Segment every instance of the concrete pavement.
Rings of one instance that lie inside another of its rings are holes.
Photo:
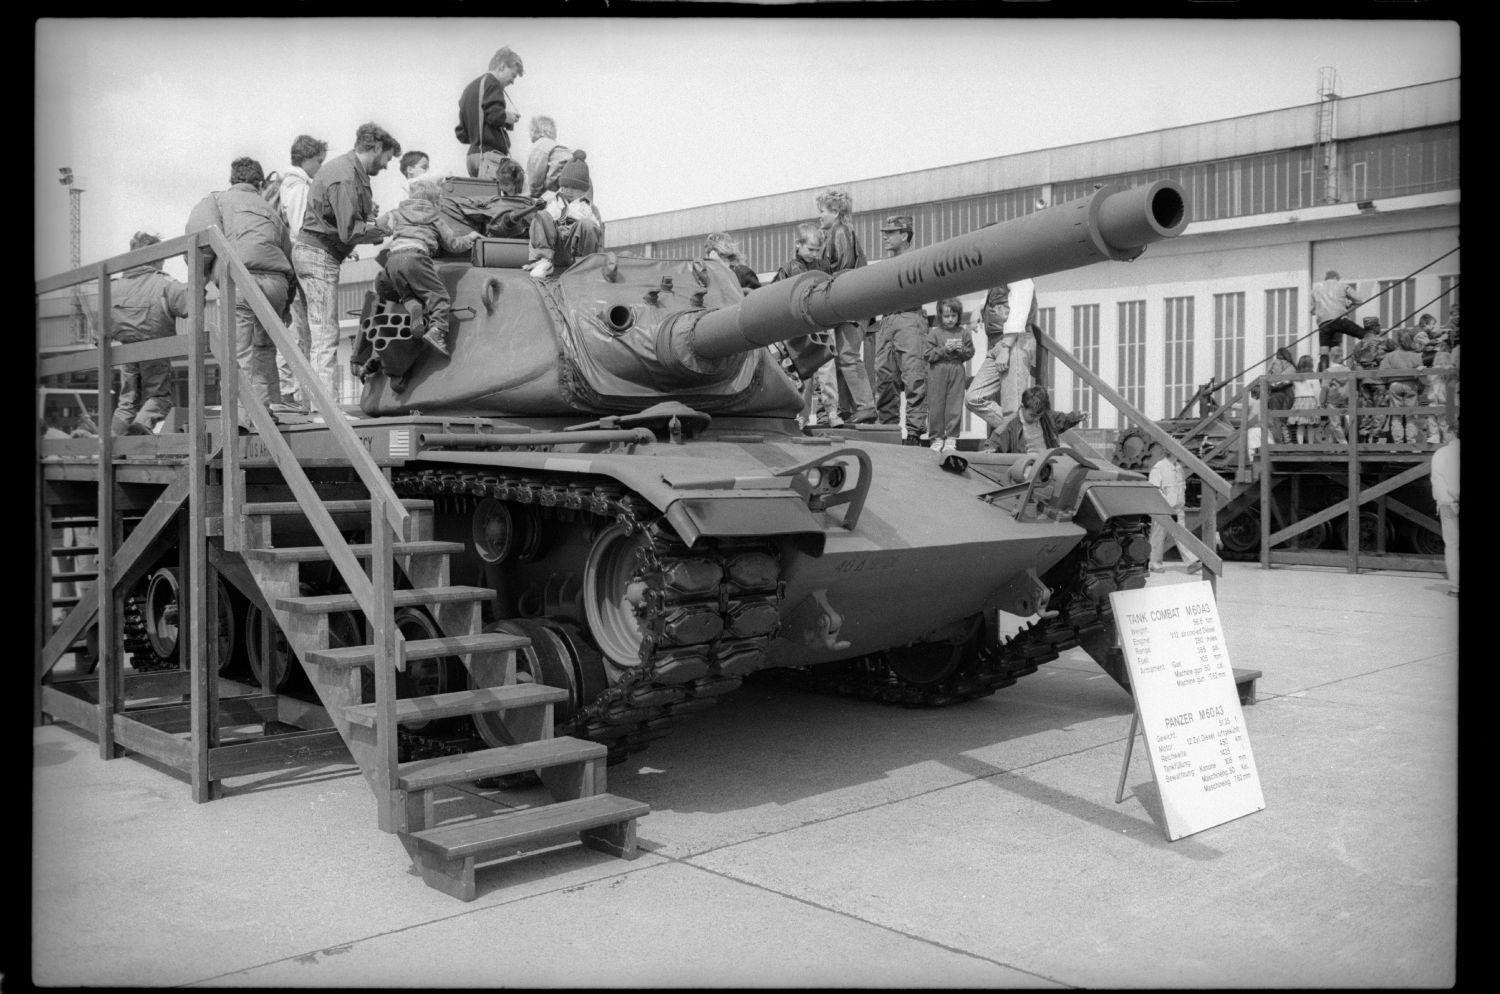
[[[100,761],[94,742],[66,724],[34,730],[31,971],[37,984],[255,986],[860,986],[985,987],[1446,986],[1456,982],[1458,603],[1434,574],[1368,574],[1231,564],[1219,588],[1220,618],[1232,664],[1263,670],[1258,703],[1244,710],[1267,808],[1176,842],[1167,842],[1144,748],[1137,742],[1123,804],[1113,803],[1132,708],[1128,696],[1076,649],[995,696],[944,710],[907,710],[752,683],[608,772],[611,791],[653,805],[639,826],[642,856],[628,863],[573,845],[480,870],[478,900],[465,904],[424,886],[397,840],[376,830],[372,795],[350,765],[232,781],[227,798],[197,806],[179,777],[137,757]],[[480,794],[518,805],[540,800],[540,791],[452,793],[450,811],[476,804]],[[1196,580],[1173,567],[1152,584]]]

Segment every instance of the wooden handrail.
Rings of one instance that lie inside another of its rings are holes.
[[[1177,441],[1174,437],[1148,418],[1093,372],[1076,359],[1059,343],[1049,335],[1037,334],[1040,344],[1120,411],[1130,417],[1152,440],[1160,442],[1169,451],[1173,452],[1191,472],[1203,479],[1204,483],[1225,497],[1230,496],[1232,488],[1230,484]]]
[[[410,540],[410,517],[371,455],[349,426],[341,409],[288,332],[249,272],[217,227],[211,227],[206,229],[212,249],[229,266],[236,288],[269,335],[280,353],[292,369],[301,388],[324,418],[324,425],[373,497],[382,506],[384,516],[400,541]]]
[[[188,358],[191,352],[190,335],[183,334],[127,344],[111,343],[110,366],[161,359]],[[40,358],[38,378],[43,379],[68,373],[92,370],[97,364],[97,346],[92,346],[88,349],[53,357]]]
[[[36,281],[35,294],[40,295],[65,289],[99,279],[101,272],[106,276],[133,268],[137,266],[186,254],[193,244],[202,244],[203,232],[194,232],[111,257],[102,262],[84,266]]]

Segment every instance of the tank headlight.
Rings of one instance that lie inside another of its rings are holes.
[[[805,478],[810,489],[816,490],[821,484],[823,480],[823,473],[821,469],[816,466],[806,471]]]

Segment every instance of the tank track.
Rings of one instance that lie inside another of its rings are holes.
[[[175,669],[178,665],[176,658],[169,659],[159,656],[152,647],[146,632],[146,623],[144,613],[144,594],[138,593],[125,598],[122,616],[122,636],[123,650],[131,655],[131,665],[134,670],[141,672]]]
[[[645,586],[638,623],[644,633],[639,661],[619,683],[596,692],[555,728],[555,732],[605,743],[614,762],[666,733],[677,717],[708,708],[720,697],[739,688],[745,675],[760,667],[778,627],[783,587],[776,549],[765,541],[723,542],[708,539],[691,549],[682,544],[651,505],[613,483],[588,484],[573,477],[549,478],[539,471],[522,475],[435,470],[399,472],[392,483],[400,496],[467,500],[457,511],[468,511],[478,499],[489,498],[536,507],[542,515],[571,520],[587,517],[611,520],[623,527],[627,537],[640,536],[637,577]]]
[[[1111,634],[1112,617],[1107,597],[1108,591],[1144,586],[1147,574],[1149,522],[1113,519],[1106,528],[1079,545],[1052,574],[1066,578],[1068,588],[1054,592],[1055,611],[1030,623],[1003,642],[988,642],[969,654],[954,674],[936,684],[914,685],[893,670],[882,653],[851,660],[802,668],[769,669],[757,675],[757,680],[835,696],[852,697],[913,708],[942,707],[987,696],[1035,672],[1042,665],[1058,658],[1063,651],[1082,645],[1094,651],[1105,651]],[[1120,557],[1094,554],[1095,549],[1121,548]]]

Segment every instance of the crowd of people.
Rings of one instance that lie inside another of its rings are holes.
[[[1449,323],[1440,327],[1432,314],[1422,313],[1414,326],[1384,330],[1378,317],[1366,317],[1359,326],[1344,318],[1323,320],[1319,325],[1321,377],[1295,378],[1297,374],[1313,374],[1314,362],[1309,353],[1294,359],[1291,347],[1282,347],[1272,358],[1266,370],[1267,410],[1288,412],[1285,417],[1271,418],[1271,435],[1278,444],[1306,444],[1327,439],[1342,445],[1352,432],[1360,442],[1406,445],[1441,445],[1454,436],[1447,412],[1449,401],[1457,402],[1460,312],[1459,304],[1449,307]],[[1359,379],[1358,416],[1318,413],[1320,409],[1344,410],[1351,406],[1351,377],[1344,375],[1355,370],[1384,370],[1393,375]],[[1337,338],[1346,335],[1357,340],[1346,355]],[[1403,413],[1403,408],[1429,408],[1426,413]],[[1351,295],[1339,298],[1356,307],[1360,302]],[[1323,334],[1330,326],[1336,329],[1333,338]],[[1338,273],[1329,271],[1330,281],[1336,281]]]
[[[188,234],[216,225],[234,248],[263,299],[278,316],[328,392],[337,399],[338,289],[341,267],[359,245],[383,245],[375,288],[380,298],[406,308],[417,336],[438,356],[449,356],[450,296],[434,265],[437,258],[462,255],[481,237],[525,238],[530,243],[526,271],[540,281],[599,248],[603,235],[586,152],[559,144],[553,119],[541,114],[530,119],[532,146],[525,166],[510,156],[510,135],[519,116],[507,98],[507,87],[525,71],[521,58],[503,46],[460,96],[455,137],[465,145],[468,175],[496,182],[494,196],[448,195],[424,151],[403,151],[399,141],[374,121],[358,126],[351,151],[329,159],[327,142],[304,133],[291,142],[288,168],[267,173],[257,159],[239,156],[230,165],[227,189],[207,194],[191,211],[185,229]],[[287,355],[280,354],[242,288],[235,301],[233,350],[253,396],[282,424],[308,419],[311,398],[301,389]],[[122,344],[175,335],[176,319],[187,316],[188,285],[167,275],[160,259],[127,269],[111,286],[111,339]],[[168,360],[150,360],[121,366],[121,391],[111,428],[113,434],[152,433],[173,408]],[[373,199],[370,180],[396,160],[401,170],[403,198],[398,207],[382,213]],[[205,277],[222,286],[226,262],[204,251]],[[131,238],[131,251],[160,242],[160,235],[142,231]]]
[[[867,321],[853,321],[769,348],[803,389],[803,408],[797,419],[803,426],[876,424],[898,426],[904,445],[924,445],[938,452],[956,448],[965,410],[975,412],[990,429],[983,447],[996,452],[1026,452],[1044,443],[1039,431],[1021,431],[1022,418],[1062,423],[1053,436],[1083,421],[1083,414],[1051,412],[1048,392],[1036,384],[1037,306],[1033,281],[1026,279],[990,289],[980,310],[987,343],[978,371],[971,377],[968,366],[975,355],[973,324],[964,320],[962,302],[955,298],[934,302],[932,317],[920,304]],[[818,219],[798,223],[792,257],[777,270],[773,282],[815,269],[832,275],[866,266],[867,260],[850,220],[854,203],[846,190],[829,188],[814,199]],[[760,284],[731,235],[716,231],[705,238],[702,257],[728,264],[746,292]],[[880,226],[883,254],[891,260],[916,248],[913,217],[892,214]],[[1033,405],[1029,410],[1022,399],[1030,390]]]

